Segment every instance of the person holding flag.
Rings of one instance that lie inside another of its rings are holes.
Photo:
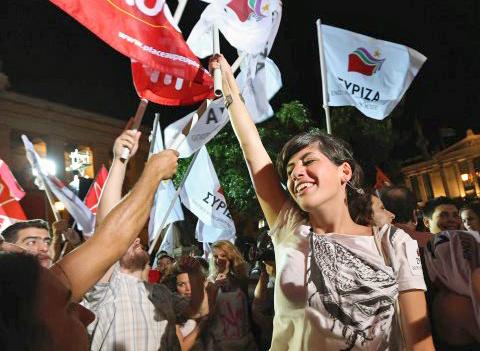
[[[210,69],[221,68],[226,106],[229,112],[232,125],[238,139],[251,175],[257,197],[269,226],[276,257],[277,279],[275,283],[275,312],[271,350],[434,350],[428,319],[424,291],[426,289],[416,243],[405,232],[386,225],[381,228],[356,224],[352,219],[349,210],[349,203],[354,199],[366,195],[361,186],[362,171],[352,155],[352,151],[344,141],[324,133],[313,131],[297,135],[285,144],[277,160],[277,173],[243,102],[229,65],[222,55],[214,55],[210,62]],[[281,183],[286,184],[286,193]]]
[[[108,214],[90,239],[58,262],[50,269],[43,268],[33,256],[16,253],[0,253],[0,275],[2,284],[0,304],[0,350],[71,350],[88,351],[89,341],[85,327],[95,318],[92,313],[77,303],[85,294],[102,276],[127,250],[145,224],[151,209],[155,190],[161,180],[169,179],[176,173],[178,154],[172,150],[166,150],[151,157],[147,162],[142,174],[130,193],[125,196]]]

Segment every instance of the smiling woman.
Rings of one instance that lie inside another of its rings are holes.
[[[271,230],[270,234],[274,245],[277,271],[275,285],[275,318],[273,324],[271,350],[421,350],[433,350],[424,294],[425,286],[416,243],[406,233],[387,224],[381,228],[357,224],[352,218],[349,207],[354,199],[366,195],[361,186],[361,168],[354,159],[350,147],[340,139],[320,132],[306,132],[296,136],[286,143],[279,155],[277,173],[243,101],[230,67],[222,55],[215,55],[210,62],[211,69],[220,68],[222,72],[224,95],[233,102],[227,106],[231,121],[249,169],[258,199]],[[282,189],[281,180],[286,181],[288,194]]]

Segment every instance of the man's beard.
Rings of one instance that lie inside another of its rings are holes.
[[[147,252],[143,250],[139,251],[135,250],[135,251],[133,255],[128,252],[120,258],[120,266],[131,271],[134,271],[143,270],[148,262],[149,262],[149,256]]]

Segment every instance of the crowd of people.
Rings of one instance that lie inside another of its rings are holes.
[[[99,202],[94,235],[85,242],[63,221],[53,223],[52,228],[43,219],[15,223],[3,231],[0,256],[0,350],[242,350],[480,350],[480,206],[476,203],[459,205],[453,200],[443,196],[429,201],[419,213],[414,195],[406,187],[392,186],[370,191],[363,188],[361,168],[348,145],[334,136],[314,131],[295,136],[284,145],[275,164],[265,150],[255,125],[249,116],[229,65],[220,54],[210,60],[211,69],[221,68],[226,105],[269,230],[262,240],[273,244],[257,257],[260,270],[257,280],[251,277],[249,263],[231,241],[214,242],[209,260],[192,256],[174,257],[163,251],[156,253],[154,268],[150,267],[151,259],[138,237],[149,216],[155,191],[160,181],[171,178],[176,173],[178,153],[173,150],[163,151],[149,158],[139,179],[130,192],[122,198],[122,188],[128,161],[121,158],[122,148],[127,147],[132,158],[138,148],[140,132],[126,130],[115,140],[113,162]],[[66,236],[68,245],[61,243]]]

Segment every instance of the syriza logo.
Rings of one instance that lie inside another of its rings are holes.
[[[381,59],[379,58],[381,54],[378,49],[374,51],[373,55],[366,49],[361,47],[349,54],[348,59],[348,72],[356,72],[367,76],[371,76],[378,72],[381,68],[386,59],[385,58]]]
[[[241,22],[245,22],[251,18],[253,18],[259,21],[268,15],[270,9],[270,5],[269,1],[261,0],[231,0],[227,5],[230,9],[234,11]]]

